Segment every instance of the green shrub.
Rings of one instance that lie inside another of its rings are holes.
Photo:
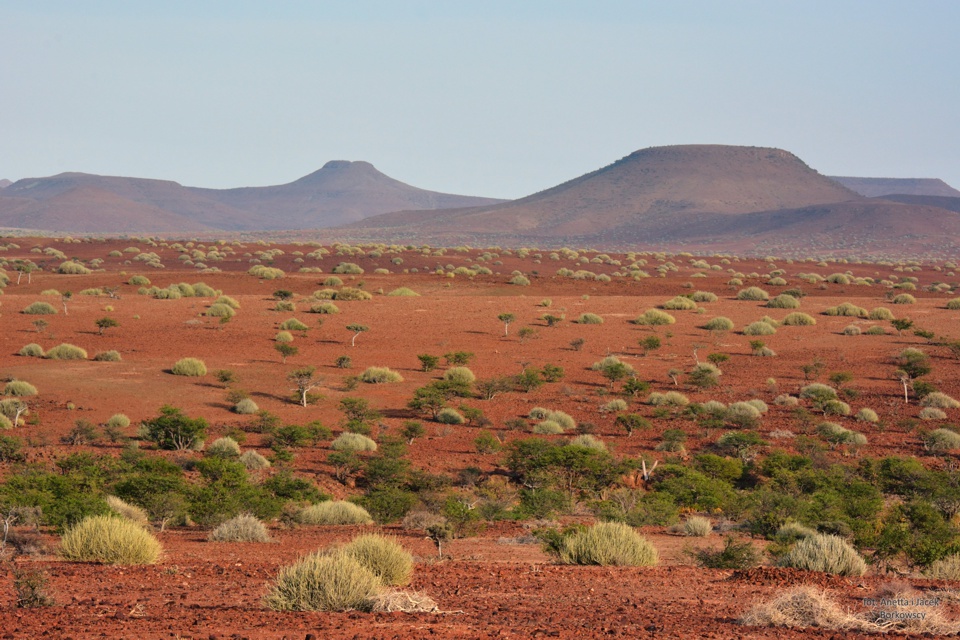
[[[780,566],[847,576],[862,576],[866,571],[866,564],[863,559],[849,543],[841,537],[832,535],[817,534],[800,539],[779,561]]]
[[[158,560],[161,552],[161,545],[152,535],[141,526],[131,521],[109,516],[89,516],[65,532],[61,539],[59,553],[65,560],[80,562],[96,562],[105,564],[130,565],[153,564]]]
[[[421,295],[406,287],[401,287],[396,289],[395,289],[386,294],[387,296],[408,297],[418,297]]]
[[[796,298],[787,294],[780,294],[769,301],[765,306],[769,308],[792,309],[800,308],[800,301]]]
[[[867,408],[862,408],[856,413],[855,418],[859,421],[873,423],[879,422],[879,418],[877,414],[874,410]]]
[[[259,408],[255,401],[250,398],[242,398],[234,405],[233,410],[235,413],[243,415],[249,415],[256,414],[259,410]]]
[[[207,317],[227,318],[231,318],[235,316],[236,312],[233,307],[223,303],[215,303],[207,309],[205,313]]]
[[[130,424],[130,420],[125,414],[118,413],[111,416],[107,421],[107,426],[113,428],[127,428]]]
[[[342,262],[332,269],[333,274],[344,274],[359,275],[364,273],[364,270],[358,265],[354,263]],[[336,285],[326,285],[329,286],[338,286]]]
[[[695,302],[715,302],[719,299],[715,294],[711,292],[701,291],[696,291],[692,296],[692,300]]]
[[[336,314],[340,312],[339,308],[331,302],[325,302],[321,303],[318,303],[311,306],[309,311],[312,313],[323,314]]]
[[[110,350],[102,352],[97,352],[94,356],[92,360],[102,362],[118,362],[122,361],[122,356],[118,351],[114,350]]]
[[[754,336],[766,336],[776,334],[776,329],[768,323],[763,321],[758,321],[750,324],[743,328],[743,335]]]
[[[656,309],[649,309],[632,321],[635,324],[645,326],[659,326],[673,324],[676,322],[675,318],[666,312]]]
[[[356,559],[341,552],[329,554],[318,552],[302,558],[292,565],[281,569],[271,589],[264,599],[264,606],[277,611],[341,611],[356,610],[367,611],[372,608],[372,599],[382,590],[382,583],[370,570],[362,566]]]
[[[355,525],[372,524],[373,520],[368,512],[363,508],[350,502],[342,501],[328,501],[308,506],[296,513],[295,520],[301,524],[312,525]]]
[[[44,357],[48,359],[63,360],[85,360],[87,357],[87,352],[83,349],[67,343],[63,343],[52,348],[45,353]]]
[[[219,525],[210,533],[208,540],[214,542],[270,542],[270,536],[264,523],[254,516],[249,514],[242,514],[228,520]]]
[[[176,362],[171,369],[171,373],[175,375],[184,376],[197,377],[206,375],[207,371],[206,367],[203,361],[195,358],[183,358]]]
[[[221,437],[211,443],[206,449],[206,453],[211,456],[225,458],[238,458],[240,455],[240,446],[232,437]]]
[[[737,300],[761,301],[765,301],[769,299],[769,294],[759,287],[751,286],[738,292],[736,296]]]
[[[403,382],[403,377],[398,373],[386,367],[370,367],[360,374],[360,378],[363,382],[372,384],[393,383]]]
[[[691,310],[697,308],[697,304],[691,299],[684,296],[677,296],[670,300],[669,300],[661,305],[662,308],[668,310]]]
[[[915,304],[916,300],[914,296],[909,294],[903,293],[897,295],[891,299],[891,303],[896,304]]]
[[[437,414],[436,420],[443,424],[457,425],[465,423],[466,420],[462,414],[453,408],[447,407],[440,410]]]
[[[275,336],[274,340],[277,342],[288,343],[293,342],[293,335],[288,331],[279,331]]]
[[[22,349],[18,352],[20,356],[34,357],[44,357],[44,351],[41,346],[35,343],[30,343],[21,348]]]
[[[713,331],[728,331],[733,329],[734,325],[733,321],[726,317],[721,316],[717,316],[708,321],[702,328]]]
[[[694,551],[690,554],[700,567],[714,569],[749,569],[758,565],[761,559],[761,555],[749,540],[738,541],[732,536],[727,536],[722,550],[700,549]]]
[[[522,275],[516,275],[508,281],[509,284],[521,286],[530,286],[530,280],[526,277]]]
[[[281,269],[263,266],[264,265],[255,265],[248,270],[248,274],[252,275],[261,279],[268,280],[283,278],[285,274]]]
[[[35,386],[25,381],[19,380],[12,380],[6,384],[3,390],[3,395],[21,397],[34,396],[38,394],[38,391]]]
[[[62,262],[57,271],[61,274],[80,275],[87,275],[91,273],[91,270],[79,263],[71,261]]]
[[[290,318],[279,325],[280,330],[284,330],[293,331],[291,330],[302,331],[306,330],[310,327],[295,318]]]
[[[160,415],[152,420],[144,421],[142,425],[143,438],[157,444],[161,449],[172,450],[183,450],[195,448],[202,444],[208,424],[205,419],[201,418],[192,419],[183,414],[180,409],[165,404],[160,410]]]
[[[601,411],[606,412],[614,412],[625,411],[628,407],[627,402],[621,399],[616,399],[606,403],[601,407]]]
[[[339,435],[331,444],[331,448],[336,451],[356,452],[359,451],[374,451],[378,448],[376,442],[363,434],[346,432]]]
[[[602,522],[564,537],[560,543],[559,558],[562,563],[567,564],[613,566],[655,566],[658,562],[658,554],[655,548],[632,528],[625,524],[617,522]]]
[[[685,521],[683,526],[684,534],[690,537],[704,537],[709,536],[712,532],[713,526],[711,521],[707,518],[699,516],[692,516]]]
[[[947,418],[947,414],[943,410],[932,407],[925,407],[919,412],[918,417],[922,420],[943,420]]]
[[[848,336],[853,336],[860,335],[862,332],[859,326],[853,325],[849,325],[842,330],[842,334]]]
[[[363,566],[372,572],[383,584],[391,586],[403,586],[409,584],[413,570],[413,558],[411,554],[393,539],[376,534],[366,534],[356,537],[341,549],[343,553],[353,558]]]
[[[607,451],[607,446],[601,440],[594,436],[589,434],[582,434],[568,441],[570,446],[576,446],[599,451]]]
[[[576,322],[580,324],[592,324],[596,325],[603,324],[604,321],[602,317],[596,314],[590,313],[583,313],[577,318]]]
[[[255,451],[251,450],[248,450],[241,455],[238,460],[249,471],[262,470],[271,466],[269,460]]]
[[[151,282],[146,276],[139,275],[135,275],[128,280],[128,284],[136,286],[150,286]]]
[[[787,315],[780,324],[787,326],[809,326],[816,325],[816,320],[811,316],[802,312],[794,312]]]
[[[552,420],[544,420],[533,427],[533,433],[540,435],[558,435],[564,433],[564,428],[558,423]]]
[[[22,310],[22,314],[35,315],[52,315],[57,313],[57,311],[51,304],[44,302],[34,302]]]

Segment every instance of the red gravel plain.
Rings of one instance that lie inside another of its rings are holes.
[[[211,440],[250,419],[231,412],[224,387],[212,377],[188,378],[169,374],[173,362],[188,356],[204,359],[209,371],[232,369],[256,403],[291,424],[319,420],[340,432],[339,398],[361,395],[384,414],[381,430],[395,434],[414,414],[405,407],[414,390],[443,373],[420,371],[417,353],[475,352],[470,368],[481,378],[519,373],[526,364],[563,366],[565,378],[529,393],[504,393],[489,401],[471,400],[493,422],[489,428],[507,442],[529,434],[504,428],[505,420],[525,416],[535,405],[561,410],[598,426],[595,432],[617,455],[667,457],[654,449],[664,429],[679,428],[688,433],[687,450],[695,453],[717,438],[682,418],[657,419],[654,429],[627,436],[601,408],[608,383],[589,365],[611,353],[632,365],[654,391],[682,390],[692,401],[764,399],[771,406],[759,430],[766,440],[774,430],[799,429],[788,408],[772,405],[776,394],[797,392],[806,382],[800,366],[821,359],[825,373],[849,370],[860,395],[851,405],[876,409],[882,421],[876,425],[838,419],[870,440],[859,452],[835,450],[831,457],[909,455],[932,467],[946,463],[926,453],[915,429],[904,421],[920,411],[915,402],[905,405],[891,358],[906,346],[921,347],[933,357],[932,383],[949,395],[960,396],[960,363],[946,350],[908,332],[901,337],[885,322],[821,315],[822,309],[849,301],[869,310],[882,305],[939,336],[960,340],[959,312],[944,308],[954,294],[924,290],[934,282],[957,283],[949,266],[928,264],[913,272],[900,266],[703,257],[720,270],[697,268],[688,255],[640,255],[651,278],[635,280],[612,275],[629,263],[622,254],[609,254],[625,265],[550,259],[547,249],[521,257],[490,249],[489,275],[447,277],[434,269],[474,265],[484,250],[448,251],[440,257],[408,249],[375,257],[330,254],[319,260],[302,257],[315,246],[244,244],[207,274],[179,263],[179,250],[130,239],[74,243],[40,238],[15,240],[20,246],[0,254],[9,261],[22,257],[55,268],[61,261],[29,250],[52,247],[80,260],[103,259],[102,270],[86,275],[60,275],[44,270],[6,287],[0,299],[0,370],[5,378],[27,379],[41,391],[29,404],[41,421],[9,432],[28,441],[27,460],[46,464],[77,449],[119,455],[121,444],[70,447],[59,443],[78,418],[101,424],[118,411],[132,418],[128,435],[166,403],[211,422]],[[47,608],[15,609],[9,561],[0,580],[0,637],[263,638],[530,638],[534,637],[719,638],[861,637],[843,632],[742,627],[735,621],[752,605],[798,583],[827,587],[852,611],[890,580],[882,575],[850,579],[769,567],[743,572],[697,569],[683,551],[692,546],[721,545],[720,535],[692,541],[653,527],[644,531],[663,559],[656,569],[557,566],[536,546],[512,541],[528,531],[523,524],[490,524],[472,537],[453,541],[443,560],[422,533],[386,526],[418,558],[412,588],[435,599],[441,614],[277,613],[264,609],[259,601],[279,568],[307,552],[347,540],[370,527],[284,528],[274,523],[272,545],[206,543],[207,529],[178,527],[158,534],[165,551],[159,564],[146,567],[112,567],[60,561],[55,554],[56,535],[45,533],[51,551],[13,561],[47,571],[57,604]],[[501,453],[478,454],[472,444],[480,429],[427,422],[427,435],[412,444],[408,457],[416,468],[453,475],[471,466],[490,474],[500,469]],[[781,327],[764,341],[778,357],[756,358],[740,328],[767,315],[779,320],[789,312],[734,298],[739,288],[758,285],[772,294],[797,286],[805,291],[801,310],[817,318],[816,327]],[[237,299],[242,307],[229,324],[201,315],[212,299],[155,300],[124,282],[134,274],[147,275],[156,286],[201,281]],[[310,296],[340,261],[357,263],[367,272],[342,279],[375,295],[369,301],[337,302],[339,315],[306,314]],[[887,285],[807,284],[798,273],[845,273],[877,280],[916,277],[915,305],[890,305]],[[677,324],[653,329],[627,321],[681,293],[712,291],[720,300],[700,305],[706,312],[673,311]],[[357,492],[337,482],[326,462],[329,443],[298,450],[291,468],[335,497]],[[728,353],[719,387],[702,392],[670,380],[668,370],[692,368],[698,358],[714,352]],[[46,349],[65,341],[95,353],[116,348],[122,362],[54,361],[15,355],[31,341]],[[287,372],[308,364],[323,375],[322,400],[306,409],[291,402]],[[52,289],[74,292],[66,313],[43,317],[49,324],[39,332],[22,308],[44,299],[59,307],[61,298],[40,293]],[[292,316],[311,326],[304,334],[294,332],[299,353],[283,364],[273,347],[279,323]],[[404,382],[346,389],[344,379],[370,366],[387,366],[402,374]],[[272,265],[287,272],[282,280],[263,281],[246,273],[252,252],[281,248]],[[166,268],[156,269],[107,253],[133,246],[159,254]],[[611,281],[575,280],[553,274],[561,267],[611,275]],[[719,334],[699,328],[714,315],[730,317],[737,329]],[[293,290],[297,312],[277,312],[272,291]],[[886,327],[885,336],[842,335],[850,325]],[[77,294],[85,288],[120,286],[120,299]],[[655,332],[664,346],[644,357],[637,340]],[[905,576],[918,590],[953,589],[952,585]],[[602,325],[581,325],[571,321],[587,311],[602,316]],[[99,336],[94,321],[106,314],[120,322]],[[514,269],[530,277],[531,286],[507,285]],[[773,269],[783,270],[787,286],[765,285]],[[421,297],[379,296],[404,285]],[[369,326],[351,348],[351,322]],[[545,312],[566,317],[554,328],[539,319]],[[251,432],[243,446],[271,453]],[[516,314],[507,337],[497,314]],[[650,407],[630,398],[630,410],[650,415]],[[349,371],[333,365],[341,354],[353,358]],[[520,342],[518,329],[535,327],[536,337]],[[744,274],[742,287],[729,285],[730,270]],[[320,267],[324,273],[297,273],[299,266]],[[658,277],[657,266],[669,261],[675,268]],[[569,347],[576,337],[586,340],[581,351]],[[773,441],[789,451],[790,439]]]

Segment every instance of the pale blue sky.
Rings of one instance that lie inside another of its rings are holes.
[[[284,183],[311,172],[330,159],[367,160],[392,177],[423,188],[474,195],[520,197],[585,173],[643,147],[687,143],[721,143],[780,147],[793,152],[823,174],[942,178],[960,189],[960,1],[751,0],[722,2],[597,0],[355,0],[284,2],[185,2],[0,0],[0,177],[14,179],[72,171],[169,179],[193,186],[226,187]]]

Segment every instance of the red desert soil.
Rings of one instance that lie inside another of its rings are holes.
[[[319,420],[340,432],[339,398],[362,395],[384,414],[381,429],[394,434],[414,415],[405,406],[415,390],[443,372],[422,373],[416,355],[466,350],[477,354],[470,367],[479,378],[519,373],[525,364],[563,366],[567,377],[527,394],[512,392],[468,403],[482,409],[503,441],[528,436],[503,424],[537,406],[563,410],[589,423],[617,455],[668,457],[653,450],[665,428],[684,429],[692,453],[716,439],[685,419],[657,419],[653,430],[628,437],[601,408],[608,383],[589,365],[611,353],[634,366],[653,391],[682,390],[693,401],[763,399],[771,406],[759,430],[762,436],[789,450],[791,441],[772,439],[771,431],[798,428],[789,408],[772,405],[776,394],[797,392],[806,382],[800,366],[821,359],[825,372],[849,371],[860,394],[853,406],[874,408],[883,419],[879,426],[840,419],[870,440],[859,452],[832,450],[830,457],[908,455],[934,467],[944,463],[925,452],[916,431],[904,426],[920,409],[914,402],[904,405],[891,357],[907,346],[923,347],[933,358],[932,383],[949,395],[960,396],[959,364],[947,351],[911,334],[900,337],[886,322],[820,315],[824,308],[848,301],[869,309],[883,305],[939,336],[958,340],[957,312],[944,309],[951,294],[923,290],[933,282],[957,283],[949,265],[926,265],[914,272],[896,266],[703,258],[720,270],[695,268],[692,256],[637,255],[653,277],[637,280],[612,275],[624,266],[575,260],[504,254],[481,263],[495,273],[473,277],[436,275],[434,269],[474,265],[483,249],[426,256],[417,251],[295,260],[316,247],[247,244],[216,266],[223,272],[202,274],[179,263],[177,249],[124,240],[71,243],[49,239],[17,239],[20,248],[1,253],[9,262],[22,257],[54,268],[62,262],[29,249],[50,246],[82,260],[103,258],[102,271],[82,276],[37,272],[17,286],[15,273],[0,299],[0,369],[5,377],[29,380],[41,393],[29,403],[41,422],[6,432],[28,440],[28,461],[45,463],[78,450],[119,455],[121,445],[65,446],[59,440],[81,418],[98,424],[120,411],[132,419],[127,436],[168,402],[211,422],[211,439],[250,420],[232,413],[213,371],[231,368],[258,404],[291,424]],[[742,627],[735,620],[754,604],[796,584],[814,584],[833,590],[844,607],[856,610],[888,580],[880,576],[851,579],[770,567],[741,572],[697,569],[683,552],[684,548],[723,544],[719,536],[691,541],[655,527],[643,530],[663,558],[659,568],[557,566],[534,545],[515,542],[529,530],[522,524],[490,524],[475,537],[453,541],[444,560],[423,533],[385,526],[418,558],[412,587],[435,599],[442,614],[276,613],[264,609],[259,601],[279,568],[300,555],[347,539],[371,527],[272,527],[273,545],[206,543],[208,529],[177,528],[158,534],[165,551],[159,564],[146,567],[110,567],[60,561],[54,553],[56,536],[46,533],[51,553],[18,558],[16,563],[48,571],[56,607],[16,609],[9,567],[0,582],[0,637],[273,638],[389,638],[587,637],[726,638],[859,637],[841,632]],[[478,454],[472,444],[480,429],[427,422],[427,434],[408,449],[413,466],[454,475],[471,466],[488,473],[500,470],[501,454]],[[781,327],[764,341],[778,357],[756,358],[740,328],[767,315],[780,319],[789,312],[735,299],[728,269],[745,274],[743,286],[759,285],[772,294],[798,285],[807,294],[800,309],[818,319],[814,327]],[[139,273],[158,285],[202,281],[241,302],[238,315],[225,325],[201,315],[212,299],[155,300],[122,283]],[[342,279],[375,294],[371,301],[336,302],[341,314],[307,314],[310,295],[341,261],[358,263],[367,273]],[[715,292],[718,302],[700,304],[707,312],[673,311],[677,324],[653,330],[626,322],[674,296],[699,290]],[[355,493],[332,478],[326,442],[297,451],[291,468],[337,498]],[[701,359],[713,351],[729,354],[718,389],[700,391],[671,383],[667,370],[692,368],[695,351]],[[116,348],[123,362],[55,361],[15,355],[31,341],[46,349],[66,341],[94,353]],[[290,402],[287,372],[310,364],[323,375],[322,400],[306,409]],[[295,316],[311,327],[304,335],[294,332],[299,353],[283,365],[272,344],[279,322]],[[387,366],[403,374],[403,383],[344,388],[344,378],[370,366]],[[282,280],[262,281],[248,274],[250,252],[282,248],[273,265],[288,273]],[[890,305],[881,279],[917,277],[914,305]],[[847,272],[878,281],[873,285],[808,285],[797,274]],[[155,269],[106,254],[132,246],[159,254],[167,268]],[[211,374],[197,379],[170,375],[172,363],[185,356],[203,358]],[[60,309],[40,332],[20,309],[44,299]],[[553,275],[561,267],[611,275],[612,281],[575,280]],[[297,312],[277,312],[271,292],[282,288],[294,291]],[[718,314],[732,319],[737,330],[715,335],[699,327]],[[849,324],[886,327],[886,336],[842,335]],[[83,289],[119,285],[121,299],[77,294]],[[643,357],[637,340],[655,332],[664,347]],[[94,321],[107,314],[120,323],[99,336]],[[532,278],[530,287],[506,284],[515,268]],[[60,297],[40,295],[47,289],[74,292],[64,315]],[[571,322],[586,311],[604,317],[602,326]],[[773,269],[784,269],[787,287],[764,284]],[[378,296],[401,286],[412,288],[420,297]],[[952,586],[911,577],[910,583],[922,590]],[[351,348],[351,322],[369,326]],[[352,370],[337,369],[333,361],[343,354],[353,358]],[[547,312],[567,319],[551,328],[538,318]],[[524,325],[536,328],[536,337],[521,342],[516,334]],[[271,453],[251,432],[243,446]],[[497,314],[516,314],[507,337]],[[651,415],[641,398],[630,399],[630,410]],[[656,266],[668,261],[676,267],[659,279]],[[296,273],[299,266],[320,267],[324,273]],[[576,337],[586,340],[580,352],[568,346]]]

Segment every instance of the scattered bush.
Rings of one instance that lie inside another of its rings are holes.
[[[22,349],[18,352],[20,356],[34,357],[44,357],[44,351],[41,346],[35,343],[30,343],[21,348]]]
[[[914,296],[909,294],[903,293],[897,295],[890,300],[892,304],[915,304],[916,300]]]
[[[295,318],[290,318],[279,325],[280,330],[294,331],[292,330],[301,331],[308,330],[309,326],[300,321]]]
[[[469,385],[474,383],[476,379],[475,375],[468,367],[458,366],[447,369],[443,375],[443,379],[448,382],[455,385]]]
[[[207,371],[204,361],[194,358],[187,357],[181,359],[174,364],[171,371],[174,375],[196,377],[202,376],[206,375]]]
[[[67,343],[63,343],[52,348],[45,353],[44,357],[48,359],[63,360],[85,360],[87,357],[87,352],[83,349]]]
[[[343,547],[342,552],[358,561],[362,565],[373,573],[383,584],[393,586],[403,586],[409,583],[413,572],[413,559],[411,554],[393,539],[376,534],[367,534],[359,536]]]
[[[308,506],[296,513],[295,519],[298,523],[308,525],[356,525],[373,524],[373,519],[364,508],[350,502],[342,501],[327,501]]]
[[[947,418],[947,414],[941,409],[930,407],[925,407],[919,412],[918,417],[922,420],[943,420]]]
[[[920,402],[922,407],[931,407],[941,409],[947,409],[960,408],[960,402],[959,402],[945,393],[934,391],[924,396]]]
[[[205,313],[207,317],[227,318],[231,318],[235,316],[236,312],[233,307],[222,303],[215,303],[207,309]]]
[[[92,360],[102,362],[118,362],[122,361],[122,356],[118,351],[114,350],[110,350],[102,352],[97,352],[94,356]]]
[[[564,428],[558,423],[552,420],[543,420],[543,421],[535,425],[532,431],[538,435],[558,435],[564,433]]]
[[[662,308],[668,310],[691,310],[697,308],[697,304],[690,298],[683,296],[678,296],[660,305]]]
[[[754,336],[768,336],[776,333],[776,329],[766,322],[758,321],[750,324],[743,328],[743,335]]]
[[[34,302],[22,310],[22,314],[33,315],[52,315],[57,313],[57,311],[51,304],[44,302]]]
[[[738,300],[765,301],[769,299],[769,293],[758,287],[753,286],[739,291],[736,297]]]
[[[421,295],[416,292],[406,287],[401,287],[396,289],[395,289],[386,294],[387,296],[406,297],[418,297]]]
[[[960,581],[960,554],[955,553],[941,558],[933,563],[923,572],[928,579],[941,580]]]
[[[794,312],[787,315],[780,324],[786,326],[809,326],[817,324],[815,318],[803,312]]]
[[[105,501],[112,512],[125,519],[144,527],[149,526],[149,517],[145,510],[137,506],[130,504],[115,496],[106,496]]]
[[[874,410],[867,408],[862,408],[856,413],[855,418],[859,421],[873,423],[879,422],[879,418],[877,414]]]
[[[242,398],[234,405],[233,410],[235,413],[243,415],[249,415],[256,414],[259,410],[259,408],[255,401],[250,398]]]
[[[561,541],[558,555],[561,562],[567,564],[613,566],[655,566],[658,561],[657,551],[651,544],[628,525],[617,522],[602,522],[566,536]]]
[[[893,320],[894,316],[892,312],[888,309],[884,307],[877,307],[872,310],[868,313],[868,317],[870,320],[885,321]]]
[[[271,467],[269,460],[255,451],[250,450],[243,453],[238,460],[249,471],[255,471]]]
[[[683,530],[685,535],[691,537],[704,537],[709,536],[712,532],[713,526],[711,521],[707,518],[699,516],[693,516],[684,521]]]
[[[634,324],[646,326],[657,326],[675,324],[675,318],[666,312],[656,309],[649,309],[632,321]]]
[[[603,324],[604,320],[601,316],[591,313],[582,313],[576,321],[579,324],[592,324],[596,325]]]
[[[866,571],[866,564],[863,559],[849,543],[839,536],[819,534],[800,539],[779,561],[780,566],[847,576],[862,576]]]
[[[310,307],[310,312],[320,314],[336,314],[340,312],[339,308],[331,302],[316,303]]]
[[[130,425],[130,419],[124,414],[119,413],[111,416],[106,423],[108,427],[116,429],[125,428]]]
[[[3,391],[3,395],[21,397],[34,396],[38,394],[38,391],[35,386],[25,381],[19,380],[12,380],[5,385]]]
[[[768,302],[765,306],[769,308],[792,309],[800,308],[800,301],[794,296],[786,294],[781,294],[768,301]]]
[[[465,423],[466,420],[462,414],[453,408],[447,407],[440,410],[437,414],[436,420],[443,424],[457,425]]]
[[[356,559],[341,552],[327,554],[317,552],[302,558],[292,565],[281,569],[270,591],[264,598],[264,606],[277,611],[342,611],[355,610],[368,611],[372,608],[373,598],[382,590],[382,583],[370,570],[362,566]]]
[[[221,295],[214,301],[214,305],[221,304],[228,306],[235,310],[240,308],[239,302],[233,298],[225,295]]]
[[[128,520],[107,516],[92,516],[85,518],[65,532],[61,539],[59,551],[61,556],[68,561],[89,562],[97,562],[107,564],[128,565],[152,564],[157,561],[161,552],[161,545],[152,535],[139,525]]]
[[[345,287],[335,293],[333,299],[341,301],[360,301],[373,299],[371,294],[358,288]]]
[[[210,533],[208,540],[214,542],[270,542],[270,536],[264,523],[254,516],[249,514],[242,514],[228,520],[219,525]]]
[[[614,412],[625,411],[628,407],[626,401],[619,399],[615,399],[605,404],[601,407],[601,411],[606,412]]]
[[[698,291],[691,295],[694,302],[715,302],[718,300],[718,296],[711,292],[702,291]]]
[[[720,316],[712,318],[702,328],[713,331],[728,331],[734,329],[734,322],[727,317]]]
[[[57,272],[61,274],[78,275],[87,275],[91,273],[91,270],[79,263],[71,261],[67,261],[60,264]]]
[[[570,446],[577,446],[600,451],[607,451],[607,447],[601,440],[594,436],[589,434],[582,434],[568,441]]]
[[[941,428],[933,431],[926,435],[925,440],[925,445],[930,452],[939,453],[960,449],[960,434],[945,428]]]
[[[238,458],[240,455],[240,446],[232,437],[221,437],[214,441],[207,447],[206,452],[209,456],[224,458]]]
[[[858,326],[854,325],[849,325],[842,330],[843,335],[850,336],[855,336],[861,334],[861,330]]]
[[[403,382],[403,377],[398,373],[386,367],[370,367],[360,374],[360,379],[364,382],[374,384]]]
[[[362,434],[345,432],[339,435],[331,444],[331,448],[336,451],[356,452],[359,451],[377,451],[377,444],[372,439]]]
[[[866,309],[860,307],[848,302],[846,302],[837,306],[828,308],[822,312],[823,314],[829,316],[835,316],[858,317],[865,318],[869,315]]]
[[[522,275],[517,275],[509,280],[509,284],[521,286],[530,286],[530,280],[526,277]]]

